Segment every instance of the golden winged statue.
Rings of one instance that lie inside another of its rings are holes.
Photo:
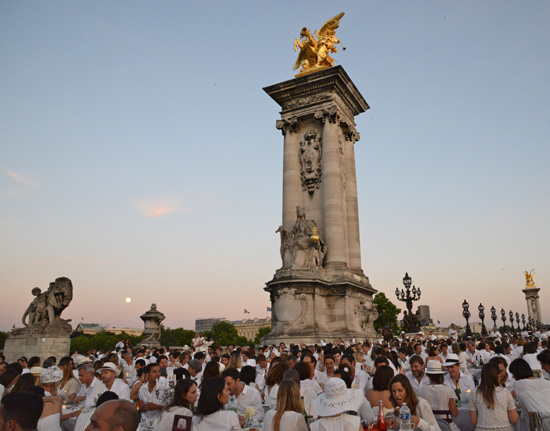
[[[299,75],[327,68],[333,66],[335,61],[329,54],[337,52],[336,45],[340,44],[345,51],[345,48],[334,34],[339,25],[340,20],[344,15],[344,11],[331,19],[324,24],[319,31],[315,30],[314,35],[305,27],[301,30],[300,37],[295,40],[294,45],[294,52],[300,47],[300,52],[293,68],[295,70],[301,67]]]
[[[534,287],[535,285],[533,278],[534,270],[533,268],[530,272],[526,271],[524,271],[524,274],[526,278],[526,287]]]

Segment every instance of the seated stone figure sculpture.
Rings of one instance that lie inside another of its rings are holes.
[[[317,226],[314,220],[307,219],[304,211],[302,207],[298,206],[296,210],[297,212],[297,221],[290,232],[280,226],[276,233],[281,233],[281,256],[283,263],[282,269],[293,269],[321,267],[326,253],[326,245],[322,240],[317,230]]]

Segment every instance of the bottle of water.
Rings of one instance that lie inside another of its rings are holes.
[[[404,402],[399,411],[399,413],[400,431],[410,431],[414,428],[412,428],[411,417],[410,409],[408,408],[406,402],[405,404]]]

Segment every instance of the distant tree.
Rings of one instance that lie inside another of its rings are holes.
[[[193,330],[186,330],[182,328],[174,328],[176,329],[165,328],[164,325],[161,325],[161,331],[160,344],[167,347],[172,346],[179,346],[190,345],[195,333]]]
[[[219,345],[226,346],[230,344],[239,345],[244,345],[249,344],[249,341],[244,337],[239,336],[237,330],[234,325],[229,322],[225,321],[219,321],[212,326],[211,330],[204,333],[205,336],[210,337]]]
[[[255,338],[253,342],[256,346],[257,345],[261,343],[261,339],[271,331],[271,327],[267,326],[259,329],[258,333]]]
[[[4,332],[0,331],[0,349],[3,349],[5,344],[6,339],[8,335],[6,332]]]
[[[373,299],[373,303],[377,310],[378,314],[378,318],[374,322],[374,327],[377,331],[385,326],[390,325],[393,331],[398,331],[400,327],[398,319],[398,315],[402,310],[400,309],[387,298],[383,292],[378,292]]]
[[[121,339],[129,339],[132,346],[137,346],[144,337],[142,336],[131,336],[124,332],[117,334],[110,332],[99,332],[92,336],[81,335],[71,338],[70,352],[76,351],[82,354],[88,350],[93,349],[99,350],[114,349],[117,342]]]

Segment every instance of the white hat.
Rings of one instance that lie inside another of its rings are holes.
[[[312,405],[318,415],[322,417],[327,417],[343,413],[347,411],[357,411],[364,400],[364,396],[360,390],[347,389],[345,382],[342,379],[333,377],[328,379],[325,385],[325,392],[312,401]]]
[[[444,374],[445,372],[442,368],[441,362],[436,360],[429,360],[427,364],[426,374]]]
[[[43,369],[40,375],[41,377],[42,383],[53,383],[60,382],[63,378],[63,371],[59,368],[55,366],[54,366],[47,368]]]
[[[107,371],[111,371],[115,372],[116,377],[117,376],[120,374],[120,370],[117,367],[113,362],[105,362],[102,368],[101,368],[97,370],[98,372]]]
[[[34,376],[41,376],[41,374],[43,370],[43,368],[39,366],[35,366],[30,369],[30,373]]]
[[[446,366],[459,365],[460,361],[457,355],[452,353],[448,353],[445,362],[441,365]]]

